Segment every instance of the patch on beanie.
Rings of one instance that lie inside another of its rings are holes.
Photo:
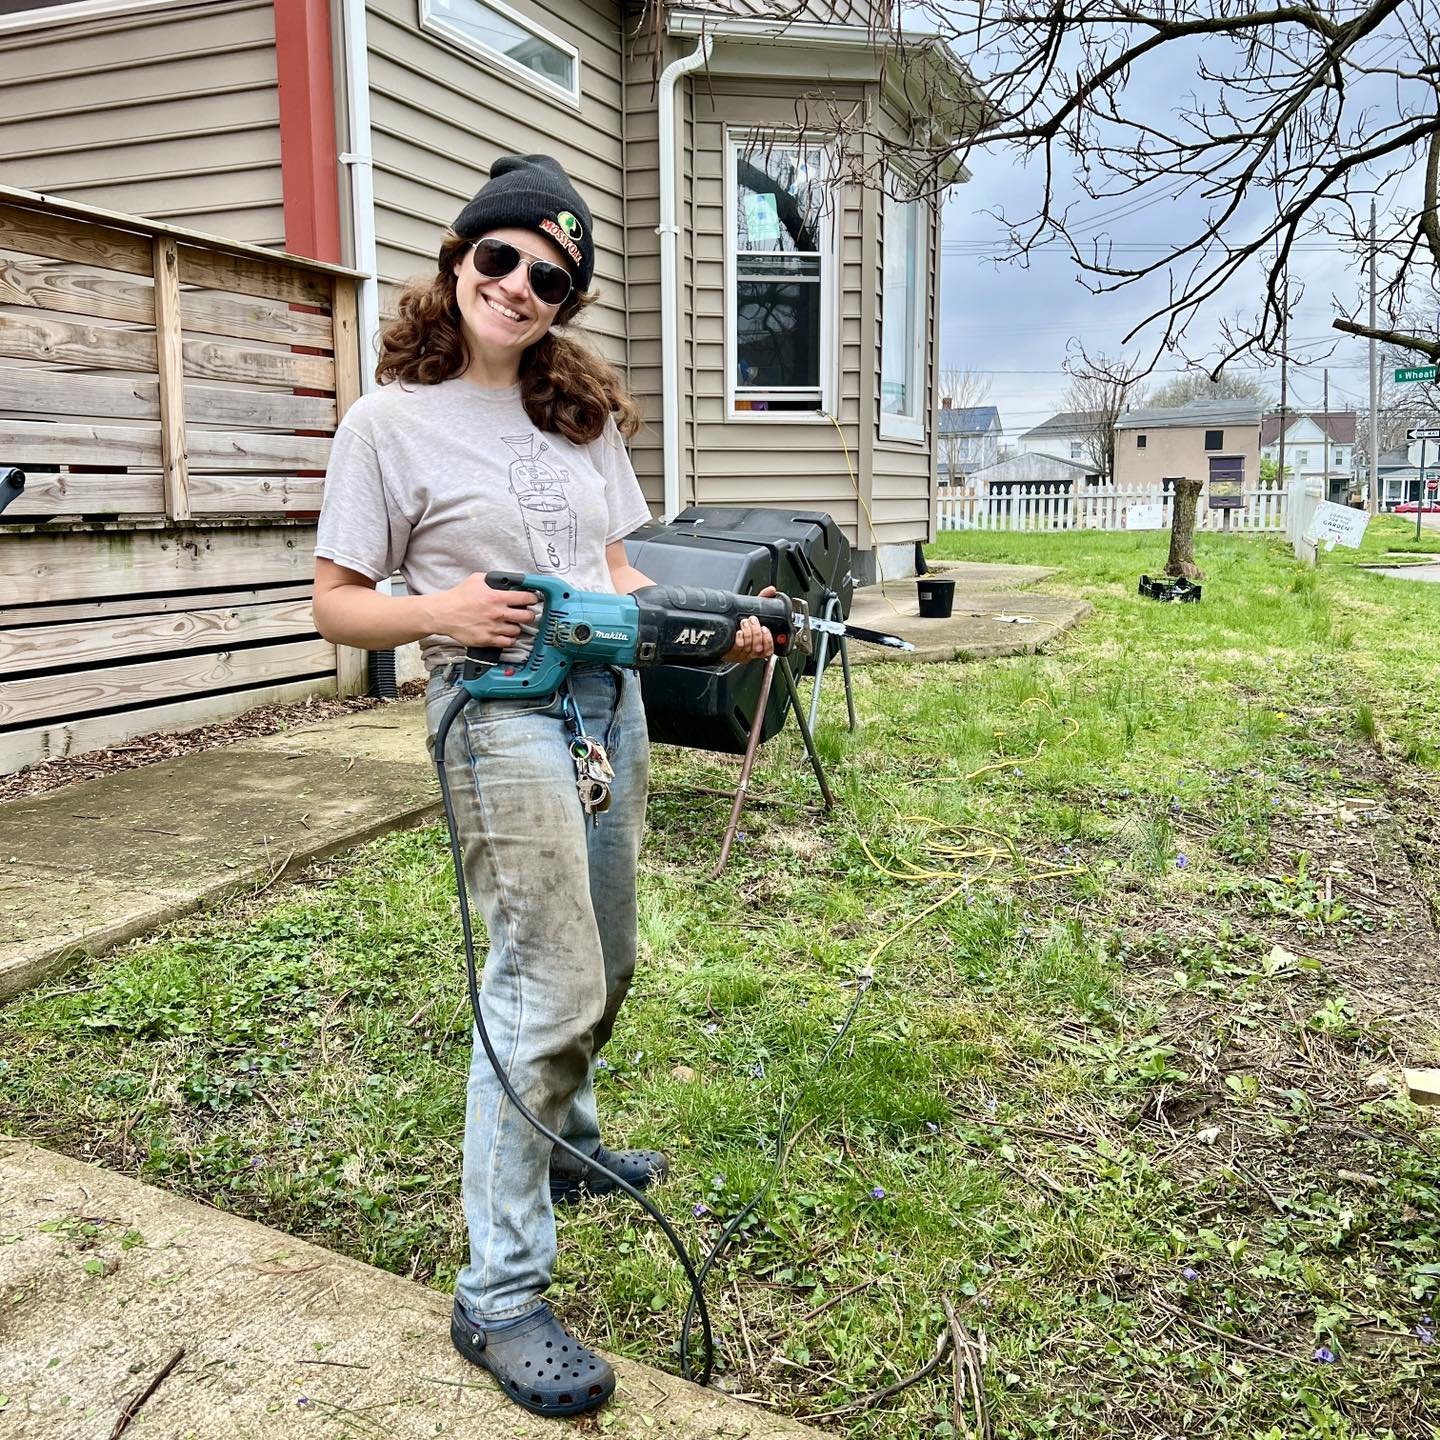
[[[568,211],[561,211],[555,221],[546,216],[539,221],[538,228],[557,242],[578,266],[583,265],[583,256],[579,246],[572,237],[572,233],[577,238],[583,235],[583,229],[575,216]]]

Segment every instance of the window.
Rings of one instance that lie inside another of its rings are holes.
[[[1204,436],[1204,447],[1205,451],[1220,450],[1224,448],[1224,430],[1206,430]]]
[[[927,344],[924,269],[926,208],[922,202],[907,201],[887,192],[883,205],[883,290],[881,320],[881,434],[883,438],[923,440],[922,398]],[[891,174],[890,185],[896,187],[901,183]]]
[[[1144,434],[1136,434],[1136,446],[1137,450],[1142,450],[1146,448],[1147,444],[1147,436]]]
[[[734,413],[819,413],[827,408],[833,339],[828,217],[825,212],[827,171],[824,147],[769,135],[731,137],[728,146],[728,254],[730,277],[727,311],[728,388]]]
[[[1073,439],[1070,443],[1070,457],[1073,461],[1082,459],[1083,442]]]
[[[1343,448],[1337,448],[1333,453],[1334,464],[1338,467],[1343,468],[1346,464],[1345,452]]]
[[[580,99],[580,62],[577,50],[498,0],[420,0],[421,26],[523,80],[578,107]]]
[[[1302,468],[1307,467],[1309,463],[1309,452],[1306,450],[1298,450],[1295,455],[1295,461],[1296,465]]]

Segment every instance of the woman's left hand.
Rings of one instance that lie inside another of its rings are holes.
[[[724,662],[747,662],[760,659],[768,659],[774,652],[774,640],[769,630],[754,616],[747,616],[742,619],[734,645],[724,658]],[[777,594],[775,586],[769,586],[759,592],[760,598],[771,598]]]

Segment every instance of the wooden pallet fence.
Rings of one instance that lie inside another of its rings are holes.
[[[224,718],[256,705],[364,689],[364,655],[320,640],[308,604],[315,520],[333,433],[361,387],[355,272],[0,186],[0,465],[25,471],[26,491],[0,518],[0,773],[144,733]]]
[[[982,482],[940,490],[937,505],[938,530],[1085,530],[1168,529],[1172,518],[1172,493],[1159,487],[1075,486],[1015,483],[992,486]],[[1284,532],[1287,526],[1287,493],[1280,489],[1258,489],[1245,491],[1243,507],[1229,511],[1210,510],[1201,498],[1197,524],[1203,531]]]

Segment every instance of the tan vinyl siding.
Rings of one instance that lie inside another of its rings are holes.
[[[835,309],[832,316],[835,363],[833,406],[839,427],[826,418],[806,416],[791,420],[728,417],[726,410],[726,224],[724,175],[726,128],[759,127],[792,130],[796,127],[796,97],[793,83],[717,78],[691,85],[690,104],[694,118],[684,165],[691,189],[688,259],[693,283],[684,308],[692,364],[683,396],[686,447],[694,453],[681,501],[705,504],[799,505],[829,510],[855,541],[861,512],[858,497],[862,376],[861,313],[863,191],[844,185],[836,200],[831,247],[825,262],[834,268]],[[839,103],[858,101],[863,91],[855,87],[834,92]]]
[[[589,204],[595,220],[597,303],[586,312],[582,327],[609,358],[622,364],[625,358],[625,214],[622,163],[621,20],[618,2],[575,0],[552,4],[507,0],[522,15],[578,49],[581,68],[580,110],[489,67],[473,54],[421,28],[419,0],[373,0],[367,9],[378,261],[383,308],[389,310],[397,285],[432,270],[441,232],[485,181],[490,162],[506,153],[550,153],[560,160]]]
[[[789,505],[828,509],[860,548],[928,538],[932,522],[934,353],[937,317],[937,247],[934,223],[925,237],[929,291],[926,321],[929,344],[923,381],[927,429],[922,443],[878,440],[881,274],[878,194],[847,185],[839,196],[833,264],[838,264],[835,301],[836,425],[824,418],[733,418],[726,414],[725,128],[766,127],[794,131],[797,121],[797,83],[702,74],[682,83],[679,108],[681,419],[681,503]],[[658,163],[655,98],[647,32],[641,32],[627,60],[625,93],[626,181],[628,192],[629,378],[652,423],[631,447],[647,496],[657,508],[663,496],[661,409]],[[832,90],[838,103],[878,102],[878,87],[856,84]],[[863,513],[861,496],[875,517],[874,537]],[[666,63],[684,50],[671,44],[664,56]],[[817,122],[808,128],[812,136],[824,134]]]
[[[663,507],[663,439],[661,425],[660,263],[659,258],[659,143],[652,53],[654,10],[647,7],[641,16],[631,18],[636,32],[628,37],[623,58],[622,120],[625,208],[624,244],[627,285],[628,321],[625,350],[628,382],[646,417],[646,426],[630,443],[631,458],[652,510],[658,515]],[[689,124],[687,100],[680,108],[687,131]]]
[[[0,32],[0,179],[3,183],[252,243],[284,246],[273,7],[269,0],[204,5]]]

